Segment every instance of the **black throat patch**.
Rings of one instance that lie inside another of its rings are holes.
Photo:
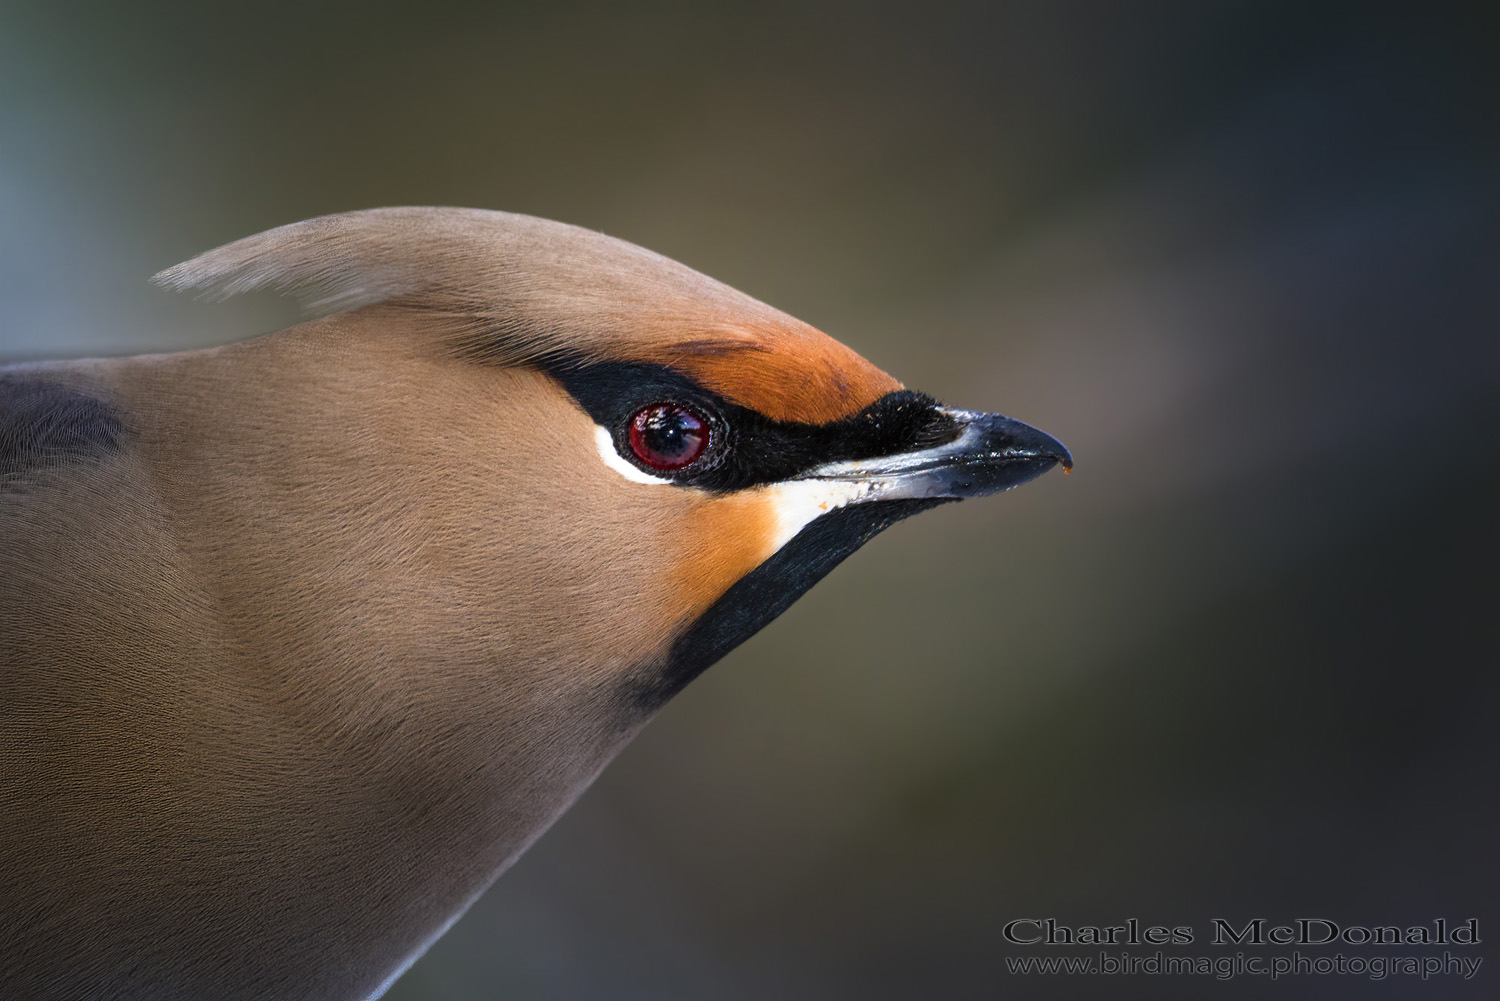
[[[769,558],[733,585],[674,643],[664,663],[649,666],[628,681],[626,694],[631,710],[646,717],[656,711],[717,660],[770,622],[858,548],[898,521],[948,501],[944,498],[880,501],[848,505],[816,518]]]

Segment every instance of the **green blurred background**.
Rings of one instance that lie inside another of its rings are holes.
[[[709,999],[1497,997],[1497,970],[1472,980],[1397,978],[1024,977],[1007,972],[1005,957],[1094,952],[1009,947],[1000,931],[1014,917],[1194,926],[1200,941],[1179,954],[1233,955],[1207,944],[1210,919],[1324,917],[1360,926],[1479,918],[1482,937],[1499,938],[1496,793],[1500,570],[1500,28],[1495,5],[1137,2],[629,4],[97,3],[0,3],[0,352],[10,358],[130,353],[220,343],[281,326],[296,314],[269,298],[210,307],[153,290],[146,275],[217,244],[304,216],[386,204],[454,204],[524,211],[603,230],[670,255],[820,326],[907,382],[955,405],[1002,411],[1055,433],[1075,451],[1076,474],[927,514],[884,535],[678,697],[563,820],[390,992],[390,999]]]

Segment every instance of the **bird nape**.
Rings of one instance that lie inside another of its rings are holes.
[[[593,232],[526,216],[462,209],[394,208],[323,217],[244,238],[161,273],[160,284],[217,297],[265,287],[298,294],[322,317],[245,343],[175,354],[11,366],[0,370],[0,926],[0,998],[363,999],[376,996],[569,805],[661,704],[889,524],[939,503],[1006,490],[1072,460],[1059,441],[1007,417],[948,408],[898,382],[821,332],[671,260]]]

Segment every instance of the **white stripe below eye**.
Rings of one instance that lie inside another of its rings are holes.
[[[850,503],[868,499],[877,491],[870,481],[806,479],[785,481],[752,488],[768,492],[777,518],[770,552],[775,552],[797,535],[805,526],[820,516]],[[649,475],[625,459],[616,450],[612,436],[606,428],[595,425],[596,445],[601,458],[607,466],[630,481],[646,485],[670,484],[674,481]]]
[[[873,491],[871,483],[860,481],[810,479],[786,481],[766,486],[774,499],[777,523],[774,547],[778,550],[817,517],[851,503],[866,499]]]
[[[637,483],[652,485],[671,484],[670,480],[652,476],[641,470],[620,456],[615,447],[612,435],[606,428],[596,425],[596,442],[599,453],[606,465],[627,479]]]

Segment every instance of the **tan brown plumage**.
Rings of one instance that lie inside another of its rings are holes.
[[[586,360],[647,360],[677,368],[724,395],[773,419],[824,422],[858,411],[900,384],[851,350],[804,323],[665,257],[600,234],[527,216],[470,210],[381,209],[309,220],[241,240],[165,271],[157,278],[166,287],[223,297],[264,287],[296,292],[312,307],[329,312],[380,301],[397,306],[431,329],[446,331],[454,348],[501,365],[524,365],[563,355]]]
[[[1058,443],[1013,421],[936,407],[817,330],[667,259],[598,234],[529,217],[457,209],[388,209],[315,219],[239,241],[162,273],[163,285],[222,296],[261,286],[293,291],[332,314],[256,340],[205,351],[0,368],[0,869],[0,997],[366,999],[386,985],[573,800],[660,703],[886,524],[938,501],[1006,488],[1069,459]],[[630,415],[663,399],[706,420],[703,462],[666,474],[631,452]]]

